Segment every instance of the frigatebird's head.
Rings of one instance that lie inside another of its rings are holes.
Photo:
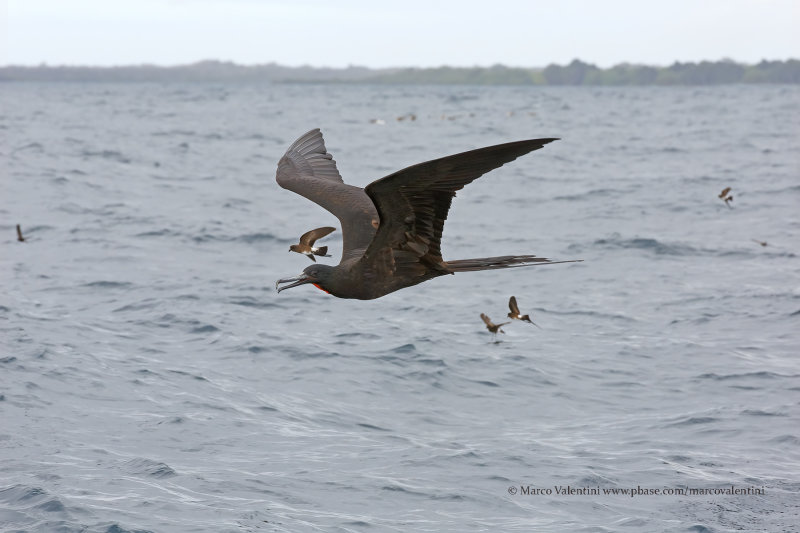
[[[288,278],[279,279],[276,283],[277,292],[281,292],[282,290],[310,283],[327,293],[331,292],[328,287],[334,267],[326,265],[319,265],[315,264],[308,267],[299,276]],[[293,282],[293,283],[279,287],[279,284]]]

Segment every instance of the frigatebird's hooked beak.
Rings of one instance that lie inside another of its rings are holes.
[[[286,289],[295,287],[304,284],[311,282],[311,278],[307,274],[303,273],[298,276],[294,277],[280,279],[276,281],[276,288],[278,293]],[[296,282],[286,286],[280,287],[278,286],[282,283],[287,283],[289,282]]]

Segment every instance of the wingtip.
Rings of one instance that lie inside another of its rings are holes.
[[[310,153],[318,153],[323,154],[327,150],[324,143],[324,139],[320,128],[313,128],[299,137],[292,143],[286,153],[295,152],[299,153],[302,155],[306,155]]]
[[[526,145],[533,148],[534,150],[542,147],[554,141],[560,140],[560,138],[534,138],[525,140],[521,141],[517,141],[521,144]]]

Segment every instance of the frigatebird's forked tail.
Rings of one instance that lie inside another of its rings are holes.
[[[554,264],[576,262],[582,262],[582,260],[574,260],[552,261],[546,258],[538,257],[534,255],[523,255],[519,256],[504,256],[447,261],[448,268],[454,272],[462,272],[486,270],[531,266],[539,264]]]

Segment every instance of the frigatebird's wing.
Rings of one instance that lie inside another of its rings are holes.
[[[327,152],[320,129],[314,129],[305,134],[292,144],[279,162],[276,177],[277,183],[282,187],[301,195],[323,207],[337,217],[341,223],[343,236],[343,249],[342,260],[361,256],[372,241],[378,222],[378,215],[373,203],[361,188],[345,184],[342,179],[331,155]]]
[[[316,241],[321,238],[326,236],[332,232],[335,231],[335,227],[321,227],[309,231],[303,234],[300,238],[300,244],[304,244],[308,246],[313,246]]]
[[[516,316],[520,316],[520,312],[517,303],[515,296],[511,296],[509,302],[509,308],[512,313]]]
[[[380,217],[380,226],[362,260],[365,268],[380,276],[390,276],[394,274],[406,276],[424,276],[436,271],[443,274],[452,272],[442,260],[440,245],[444,223],[456,192],[484,174],[558,139],[544,138],[507,143],[478,149],[410,166],[371,183],[364,190],[372,200]],[[482,263],[473,270],[493,268]]]

